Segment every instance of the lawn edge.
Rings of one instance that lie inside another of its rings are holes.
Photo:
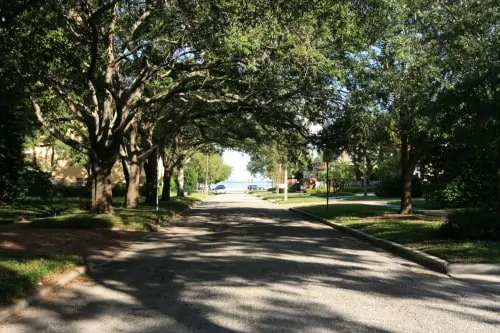
[[[23,310],[51,294],[55,293],[64,287],[73,280],[79,277],[96,270],[112,262],[121,253],[128,250],[136,243],[148,241],[146,240],[154,235],[150,232],[141,239],[134,242],[118,251],[112,256],[105,259],[99,260],[95,263],[91,258],[84,258],[86,265],[80,265],[69,268],[58,276],[56,280],[42,287],[37,287],[28,297],[14,299],[12,304],[10,305],[0,307],[0,323],[1,323],[7,320],[13,315]],[[179,212],[178,215],[183,215],[207,200],[196,200],[185,209]]]
[[[290,211],[306,216],[327,225],[356,237],[385,250],[409,260],[437,272],[449,275],[450,273],[451,264],[446,260],[436,257],[415,249],[393,242],[383,239],[375,237],[360,231],[331,220],[326,219],[295,208],[289,208]]]
[[[72,280],[78,277],[87,273],[88,269],[86,266],[77,266],[70,268],[60,275],[57,280],[53,282],[42,287],[38,287],[31,295],[24,298],[14,299],[13,304],[0,308],[0,322],[3,322],[16,313],[28,307],[34,303],[51,294],[56,292],[63,287]]]

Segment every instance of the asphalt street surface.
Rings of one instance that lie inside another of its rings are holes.
[[[88,279],[82,279],[0,325],[0,332],[217,332],[224,333],[317,332],[500,332],[500,297],[458,280],[435,273],[329,228],[307,220],[278,206],[245,194],[227,194],[216,196],[147,241],[135,245],[112,262],[92,273]]]

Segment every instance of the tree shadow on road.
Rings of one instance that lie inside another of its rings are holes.
[[[347,304],[355,308],[367,302],[375,307],[395,299],[415,301],[420,310],[447,312],[458,318],[467,315],[470,321],[500,325],[500,320],[495,315],[500,309],[491,303],[473,303],[477,290],[434,273],[420,270],[417,265],[388,255],[378,255],[381,251],[329,228],[304,221],[293,214],[282,209],[228,208],[210,209],[202,207],[181,220],[170,225],[164,232],[137,246],[135,252],[103,267],[91,274],[94,286],[91,292],[83,285],[66,290],[57,297],[39,304],[46,317],[53,317],[69,325],[86,322],[112,324],[114,330],[138,331],[131,324],[141,325],[141,332],[218,332],[225,333],[260,332],[389,332],[382,323],[376,313],[366,321],[349,315],[342,310]],[[47,330],[43,320],[34,317],[23,319],[21,326],[25,332]],[[443,310],[444,303],[458,305]],[[68,330],[69,326],[61,326],[61,331]]]

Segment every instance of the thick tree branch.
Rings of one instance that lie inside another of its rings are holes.
[[[45,128],[53,136],[77,151],[87,153],[87,148],[83,147],[81,143],[74,139],[55,130],[54,126],[47,121],[43,115],[40,105],[32,98],[30,96],[30,100],[34,108],[36,116],[38,120]]]

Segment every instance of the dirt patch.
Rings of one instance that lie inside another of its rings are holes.
[[[147,234],[146,232],[97,229],[90,230],[54,229],[41,229],[31,228],[26,224],[14,224],[10,225],[5,225],[0,227],[0,255],[29,257],[32,256],[48,256],[59,254],[79,255],[85,258],[97,258],[110,257],[114,255],[122,249],[127,247],[133,243],[144,238]]]

